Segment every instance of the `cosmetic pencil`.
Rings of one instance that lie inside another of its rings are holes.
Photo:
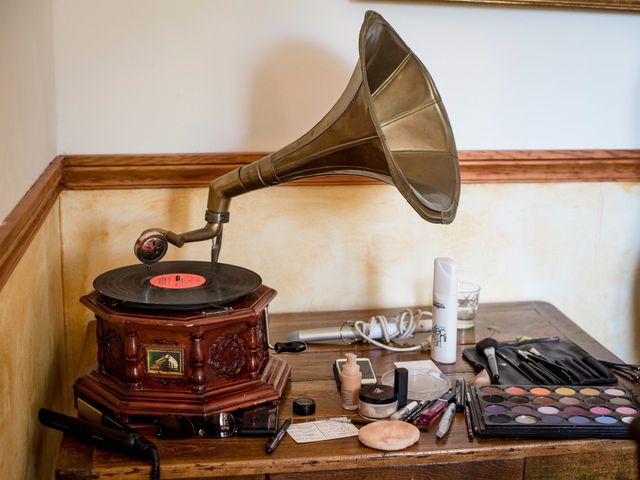
[[[456,407],[456,412],[463,412],[465,405],[465,382],[464,378],[458,378],[456,381],[456,401],[455,399]]]
[[[337,423],[343,423],[347,424],[350,423],[354,425],[366,425],[375,421],[373,420],[367,420],[363,418],[354,418],[328,417],[304,417],[292,421],[293,424],[297,424],[313,422],[318,421],[327,421]]]
[[[276,432],[273,437],[268,440],[266,445],[265,450],[267,454],[271,454],[277,447],[282,440],[288,428],[291,424],[292,420],[291,418],[285,420],[278,430]]]
[[[470,414],[468,406],[465,406],[464,415],[468,438],[470,441],[474,439],[473,429],[471,423]]]
[[[465,406],[464,415],[468,438],[470,441],[473,440],[474,436],[473,428],[471,420],[471,413],[469,407],[470,399],[468,390],[465,393]]]

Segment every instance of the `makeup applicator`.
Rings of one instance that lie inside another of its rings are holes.
[[[488,361],[489,365],[489,369],[492,377],[495,382],[499,379],[499,373],[495,354],[498,346],[498,342],[492,338],[485,338],[476,344],[476,348],[477,352],[486,357]]]

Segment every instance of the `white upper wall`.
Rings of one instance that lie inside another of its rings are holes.
[[[0,224],[2,222],[56,154],[55,121],[55,94],[51,0],[0,0]]]
[[[577,10],[495,7],[435,3],[377,2],[338,0],[256,0],[252,1],[204,0],[159,1],[155,0],[57,0],[55,4],[55,33],[58,112],[58,145],[60,153],[176,152],[276,150],[306,132],[328,111],[345,87],[357,60],[357,39],[364,12],[372,8],[383,14],[430,70],[444,99],[460,149],[639,148],[640,144],[640,14]]]
[[[56,0],[52,8],[52,0],[1,0],[0,9],[0,222],[11,210],[57,153],[170,152],[276,150],[305,132],[325,114],[343,90],[357,59],[357,35],[365,9],[376,9],[388,19],[429,68],[445,100],[460,149],[558,148],[640,148],[640,14],[577,10],[467,6],[444,3],[362,2],[315,0],[250,1],[198,0],[171,1],[141,0]]]

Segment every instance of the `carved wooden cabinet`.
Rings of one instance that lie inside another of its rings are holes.
[[[134,309],[95,292],[83,297],[80,301],[96,314],[97,369],[77,380],[74,386],[76,396],[80,395],[112,411],[121,417],[136,415],[163,415],[170,413],[199,416],[219,411],[230,411],[263,403],[278,402],[290,375],[290,367],[284,360],[269,355],[266,319],[268,304],[276,296],[276,291],[263,285],[255,291],[229,306],[185,311],[147,310]]]

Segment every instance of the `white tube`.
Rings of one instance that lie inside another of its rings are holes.
[[[455,260],[441,257],[434,260],[433,301],[433,336],[431,352],[431,356],[434,361],[447,364],[455,363],[457,355],[457,299],[456,266]]]
[[[431,331],[432,325],[432,320],[428,318],[421,318],[431,314],[428,312],[421,312],[418,316],[417,322],[413,323],[410,332],[400,332],[400,327],[397,319],[386,321],[383,328],[383,323],[379,321],[360,322],[363,333],[368,337],[374,339],[380,339],[385,338],[385,328],[386,334],[389,338],[394,338],[403,333],[402,339],[415,333],[421,333]],[[356,330],[352,324],[347,324],[340,326],[297,330],[290,333],[286,341],[319,342],[341,340],[354,340],[361,339],[361,335]]]
[[[288,341],[300,341],[307,342],[326,341],[346,339],[359,339],[360,337],[352,325],[344,325],[342,326],[300,330],[291,332],[287,338]],[[384,334],[379,323],[370,327],[367,325],[364,332],[370,337],[376,339],[384,338]],[[394,323],[389,323],[387,329],[387,334],[391,337],[397,336],[398,331],[398,326]]]

